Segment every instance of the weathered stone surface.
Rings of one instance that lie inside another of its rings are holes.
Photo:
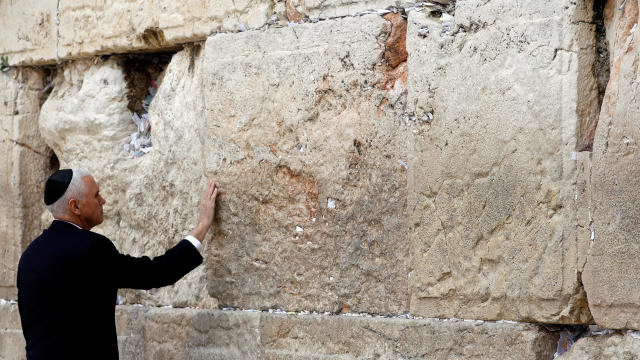
[[[261,325],[261,341],[264,351],[264,359],[271,360],[296,359],[471,359],[552,359],[558,336],[550,334],[533,325],[488,323],[471,321],[415,320],[354,317],[344,316],[293,316],[263,315]]]
[[[617,333],[615,334],[598,336],[579,339],[571,348],[571,349],[556,359],[565,360],[590,360],[619,359],[636,359],[640,358],[640,339],[629,333],[621,334]]]
[[[325,19],[344,16],[353,15],[360,12],[371,10],[378,10],[385,9],[391,6],[399,6],[405,4],[405,2],[394,0],[331,0],[327,1],[311,0],[277,0],[274,7],[276,13],[283,12],[287,20],[291,22],[300,22],[302,18],[319,19]]]
[[[116,324],[120,360],[148,359],[152,360],[209,359],[230,360],[261,359],[260,336],[260,327],[261,313],[235,311],[210,311],[191,309],[178,309],[135,306],[118,306],[116,310]],[[25,343],[21,328],[17,304],[2,304],[0,308],[0,360],[20,360],[25,358]]]
[[[208,254],[209,292],[225,306],[248,308],[273,308],[384,313],[401,313],[407,309],[407,258],[405,202],[406,184],[405,154],[402,119],[405,97],[406,66],[396,65],[405,72],[390,74],[380,64],[386,63],[384,44],[392,32],[391,23],[376,15],[372,15],[241,34],[221,34],[209,38],[204,49],[203,82],[206,110],[205,165],[207,176],[220,182],[222,192],[219,203],[219,226],[214,241],[217,249]]]
[[[505,319],[562,323],[582,323],[591,319],[580,281],[576,205],[576,150],[582,116],[597,98],[597,86],[593,95],[580,87],[594,84],[593,74],[579,68],[594,61],[579,61],[579,56],[593,56],[592,43],[582,38],[593,35],[589,9],[561,0],[552,2],[474,1],[457,2],[454,20],[430,17],[427,13],[410,12],[407,39],[409,58],[408,109],[415,117],[409,155],[408,204],[410,221],[409,237],[412,245],[411,312],[422,316],[486,319]]]
[[[158,308],[135,306],[118,306],[116,310],[116,322],[121,360],[146,359],[170,359],[174,360],[201,359],[247,360],[258,359],[499,359],[551,359],[555,350],[558,336],[530,324],[493,323],[477,321],[457,321],[375,318],[354,316],[284,315],[259,312]],[[17,305],[0,305],[0,355],[0,359],[24,359],[24,341],[20,328]]]
[[[161,0],[138,2],[112,0],[98,3],[91,1],[62,0],[59,5],[60,17],[60,39],[59,54],[61,58],[70,58],[105,53],[115,53],[136,50],[165,48],[188,42],[200,41],[218,30],[235,31],[241,23],[248,28],[263,26],[271,14],[269,1],[212,2],[199,0],[183,1],[169,1]]]
[[[0,360],[22,360],[26,359],[25,346],[25,341],[22,332],[17,303],[12,304],[2,303],[0,306]]]
[[[144,352],[144,337],[145,317],[147,308],[139,306],[117,306],[115,314],[117,336],[119,355],[120,359],[142,359]]]
[[[218,2],[195,0],[184,2],[174,2],[163,0],[136,2],[121,0],[112,0],[97,3],[85,0],[31,1],[3,2],[0,6],[0,24],[8,35],[0,39],[0,54],[8,56],[10,65],[30,65],[51,64],[67,59],[74,59],[96,55],[175,48],[181,44],[200,41],[218,31],[234,31],[261,27],[276,22],[280,24],[353,15],[364,11],[384,9],[403,4],[396,0],[340,0],[324,1],[310,0]],[[274,13],[277,19],[271,18]]]
[[[25,1],[0,1],[0,28],[2,32],[0,39],[0,54],[7,56],[9,65],[55,63],[57,46],[57,27],[55,22],[56,18],[57,0],[29,0]]]
[[[127,107],[127,86],[120,59],[113,57],[104,63],[74,62],[64,67],[57,77],[54,90],[43,106],[40,125],[44,137],[58,155],[63,167],[83,167],[92,172],[100,185],[101,191],[107,202],[105,206],[105,223],[96,229],[110,238],[121,252],[136,255],[160,255],[189,232],[197,219],[197,206],[204,183],[202,174],[200,129],[204,128],[203,107],[196,61],[198,48],[191,47],[175,55],[164,76],[160,87],[150,107],[154,147],[150,153],[140,158],[131,158],[122,148],[136,128],[131,118],[132,114]],[[149,291],[125,291],[121,293],[128,302],[161,305],[215,307],[218,303],[205,292],[205,269],[202,265],[173,286]]]
[[[144,357],[151,359],[260,359],[259,338],[259,327],[260,313],[231,312],[187,310],[151,309],[146,313],[144,348]]]
[[[622,10],[617,10],[618,5],[613,1],[608,1],[605,10],[605,21],[610,49],[611,77],[607,87],[594,144],[592,173],[593,219],[595,235],[583,276],[591,310],[598,325],[609,328],[629,328],[640,329],[640,281],[636,270],[640,265],[639,229],[640,213],[637,198],[640,188],[640,173],[638,141],[640,137],[640,125],[637,120],[640,115],[640,104],[636,98],[639,52],[633,44],[640,41],[637,29],[638,17],[638,1],[627,1]]]
[[[97,229],[112,239],[121,251],[136,255],[161,253],[193,226],[205,173],[220,183],[219,227],[214,238],[215,250],[208,250],[209,293],[233,307],[305,309],[399,313],[407,310],[407,254],[405,211],[406,175],[400,117],[405,101],[406,66],[398,54],[402,48],[385,51],[386,38],[398,38],[393,29],[403,29],[375,15],[365,17],[239,34],[221,34],[210,38],[202,54],[197,46],[174,55],[150,109],[154,150],[143,158],[127,159],[121,148],[135,128],[127,104],[127,87],[120,60],[116,56],[103,63],[80,61],[64,66],[56,80],[54,90],[43,107],[40,124],[43,135],[64,166],[84,167],[93,172],[107,201],[105,223]],[[130,303],[216,306],[215,300],[201,293],[205,286],[203,266],[173,288],[146,292],[122,292]]]
[[[261,359],[260,341],[260,313],[236,311],[210,311],[189,309],[152,308],[135,306],[118,306],[116,314],[120,356],[121,360],[137,359]]]
[[[51,153],[40,136],[38,129],[38,117],[45,72],[29,69],[19,69],[0,74],[0,226],[0,299],[17,299],[17,290],[15,286],[17,266],[22,251],[41,231],[39,217],[44,209],[40,190],[42,182],[49,174]]]

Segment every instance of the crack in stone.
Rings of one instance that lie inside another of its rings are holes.
[[[57,0],[56,11],[55,23],[56,27],[56,63],[60,63],[59,53],[60,37],[61,39],[60,32],[60,10],[59,12],[60,4],[60,0]]]
[[[34,148],[27,144],[16,140],[14,139],[8,138],[8,140],[12,141],[14,144],[15,145],[23,147],[39,155],[44,157],[48,157],[48,155],[40,152],[34,149]]]

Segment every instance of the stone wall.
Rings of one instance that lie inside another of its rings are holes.
[[[261,32],[216,36],[208,39],[203,52],[203,87],[209,90],[204,96],[206,125],[204,167],[206,176],[218,180],[223,190],[220,202],[219,226],[213,240],[216,250],[207,260],[209,293],[227,306],[245,308],[281,308],[290,310],[349,311],[399,314],[408,310],[407,281],[409,251],[406,242],[406,169],[397,162],[406,158],[405,128],[400,121],[406,97],[406,85],[401,73],[393,83],[377,64],[385,60],[384,41],[392,36],[395,25],[376,14],[352,19],[333,20]]]
[[[409,58],[409,93],[408,110],[414,117],[410,144],[408,193],[411,222],[412,268],[411,279],[412,313],[428,316],[518,320],[560,323],[588,323],[591,318],[581,283],[576,225],[576,185],[577,178],[575,153],[582,106],[594,107],[583,96],[587,96],[597,106],[597,94],[581,94],[582,87],[595,83],[594,77],[582,76],[581,38],[592,31],[583,21],[590,20],[590,9],[558,3],[498,1],[488,3],[465,1],[457,4],[453,25],[420,12],[410,12],[407,39]]]
[[[636,206],[637,191],[640,187],[638,180],[640,168],[637,163],[640,155],[636,143],[640,135],[640,128],[637,123],[638,103],[635,97],[637,89],[637,65],[640,55],[633,45],[638,39],[636,32],[638,17],[638,2],[633,1],[626,4],[621,11],[612,1],[608,3],[604,12],[611,57],[611,75],[606,91],[594,144],[591,179],[592,185],[592,202],[594,237],[585,271],[584,279],[591,309],[597,322],[607,327],[640,329],[640,294],[640,282],[634,274],[640,263],[637,256],[640,213]]]
[[[444,0],[416,5],[387,0],[314,2],[298,0],[223,3],[150,1],[143,4],[114,0],[98,4],[80,1],[0,3],[0,20],[9,35],[0,39],[0,55],[8,57],[0,69],[1,139],[0,222],[0,299],[16,300],[15,271],[22,250],[51,220],[41,204],[41,187],[49,172],[59,167],[83,167],[93,173],[106,200],[105,222],[94,230],[109,236],[120,251],[134,255],[159,255],[182,238],[195,224],[200,193],[209,178],[220,185],[215,228],[204,241],[204,264],[171,287],[146,291],[121,290],[119,302],[127,305],[117,310],[121,358],[389,359],[394,358],[551,358],[559,335],[535,324],[598,325],[603,328],[638,329],[636,222],[635,123],[637,1],[519,1]],[[0,359],[23,356],[14,339],[19,332],[15,304],[0,306],[0,345]],[[632,340],[581,339],[592,354],[609,353],[612,341],[635,350]],[[603,97],[603,80],[609,74],[602,50],[608,44],[610,78]],[[150,133],[151,144],[131,149]],[[131,118],[149,118],[141,129]],[[220,311],[216,308],[249,309],[253,311]],[[299,315],[272,314],[277,309]]]
[[[16,281],[16,274],[19,257],[25,248],[41,231],[39,218],[44,208],[42,197],[42,182],[50,173],[50,168],[55,167],[55,157],[39,134],[38,123],[41,101],[46,94],[43,93],[46,72],[40,70],[24,68],[0,73],[0,229],[0,299],[13,299],[17,298]]]
[[[564,360],[572,360],[621,359],[632,359],[637,358],[640,353],[640,340],[637,334],[633,333],[617,333],[600,336],[581,339],[572,346],[570,350],[561,357]]]
[[[120,360],[157,359],[243,359],[247,360],[308,359],[460,359],[474,358],[495,359],[551,359],[558,337],[533,324],[518,324],[475,321],[447,321],[431,319],[409,319],[329,315],[293,315],[258,312],[156,308],[133,306],[119,306],[116,311]],[[0,305],[0,339],[20,336],[16,305]],[[0,358],[21,359],[10,356],[13,346],[17,349],[24,340],[16,337],[10,348],[0,347]]]

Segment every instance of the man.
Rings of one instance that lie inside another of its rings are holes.
[[[201,243],[213,221],[217,188],[215,182],[210,182],[204,192],[200,206],[199,223],[190,234],[163,255],[152,259],[145,257],[138,258],[120,254],[108,238],[89,230],[103,221],[103,206],[105,202],[93,177],[86,171],[79,169],[58,170],[46,181],[44,195],[45,203],[55,218],[50,227],[31,243],[21,257],[18,268],[18,301],[28,360],[53,359],[118,359],[118,353],[115,322],[115,305],[118,288],[148,289],[171,285],[202,262],[200,253]]]

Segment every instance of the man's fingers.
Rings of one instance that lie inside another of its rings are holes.
[[[203,195],[203,200],[207,200],[212,201],[210,200],[215,200],[216,196],[217,196],[218,188],[216,184],[213,180],[210,180]]]
[[[212,193],[213,195],[213,190],[215,190],[216,186],[216,185],[215,181],[211,180],[210,182],[209,180],[209,195],[210,197]]]
[[[209,197],[210,196],[211,188],[212,185],[210,180],[209,182],[205,188],[203,192],[203,199],[205,199]]]
[[[213,192],[215,187],[215,183],[214,181],[210,181],[208,187],[208,194],[210,197]]]
[[[213,195],[217,190],[217,185],[213,180],[212,183],[212,196],[215,196]]]

